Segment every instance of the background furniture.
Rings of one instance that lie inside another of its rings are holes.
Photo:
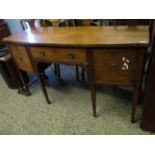
[[[0,46],[5,44],[3,43],[2,43],[1,39],[10,35],[10,32],[8,28],[7,24],[3,23],[0,23]]]
[[[127,25],[131,26],[140,25],[149,25],[149,20],[145,19],[113,19],[112,21],[111,19],[111,24],[114,25]]]
[[[145,93],[144,100],[143,111],[141,123],[141,128],[145,130],[155,132],[155,55],[153,52],[153,58],[150,70],[149,76],[147,80],[146,90]],[[154,47],[155,45],[155,41],[154,43]],[[155,49],[155,47],[153,49],[154,51]]]
[[[27,95],[24,89],[23,84],[18,73],[13,61],[12,57],[10,53],[6,53],[2,55],[0,55],[0,72],[3,78],[6,82],[9,88],[14,89],[18,88],[18,93]],[[26,76],[28,75],[24,73],[26,72],[20,72],[22,76],[23,77],[25,82],[28,83],[29,81],[28,77]]]
[[[0,23],[0,71],[3,78],[6,82],[10,89],[11,88],[18,88],[18,93],[27,95],[27,92],[25,92],[24,87],[18,73],[17,74],[17,70],[13,61],[13,59],[8,49],[2,40],[4,37],[8,37],[10,34],[10,32],[6,23],[3,22],[3,19]],[[25,71],[20,71],[20,73],[22,76],[25,83],[28,83],[29,81],[28,77]]]
[[[147,72],[148,72],[148,78],[146,80],[146,88],[144,96],[143,111],[141,123],[141,128],[148,131],[155,132],[155,20],[151,20],[150,33],[150,45],[149,49],[150,53],[150,60],[149,60]]]

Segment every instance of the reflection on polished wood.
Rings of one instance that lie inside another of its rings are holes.
[[[94,47],[92,46],[102,47],[110,45],[113,46],[129,46],[127,45],[135,46],[133,45],[139,46],[137,45],[143,46],[147,45],[149,41],[148,27],[146,26],[108,26],[96,27],[86,26],[84,27],[49,27],[45,28],[33,29],[34,30],[29,29],[24,32],[19,33],[5,39],[6,42],[13,42],[24,44],[22,43],[29,44],[39,44],[64,46],[81,47]]]
[[[147,26],[107,26],[97,27],[86,26],[82,27],[49,27],[37,29],[29,29],[24,32],[19,33],[4,39],[7,44],[13,46],[15,49],[22,45],[25,46],[27,55],[30,61],[23,61],[29,63],[28,67],[32,65],[33,70],[36,74],[38,76],[41,87],[47,102],[50,103],[45,86],[44,81],[42,80],[38,70],[38,64],[41,62],[53,62],[67,64],[77,65],[83,66],[87,70],[92,102],[93,116],[96,116],[96,85],[99,84],[124,85],[128,85],[133,87],[133,97],[132,108],[131,121],[135,122],[136,105],[138,101],[140,84],[141,82],[141,74],[143,70],[144,58],[145,52],[149,43],[149,31]],[[20,69],[25,70],[26,68],[20,64],[19,67]],[[15,62],[18,56],[19,55],[13,54]],[[10,51],[13,53],[16,51],[12,50]],[[19,62],[16,62],[17,66]]]

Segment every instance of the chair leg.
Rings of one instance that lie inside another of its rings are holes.
[[[77,65],[76,68],[76,80],[79,80],[79,69]]]
[[[61,79],[60,66],[59,64],[54,63],[54,71],[55,75],[59,78],[57,79]]]
[[[84,82],[85,78],[85,71],[83,67],[82,68],[82,79]]]
[[[22,89],[18,89],[18,93],[22,93],[23,94],[27,96],[30,96],[31,94],[29,88],[26,83],[22,75],[21,76],[21,72],[17,69],[18,74],[23,85]],[[22,91],[23,92],[21,92],[21,91]]]
[[[54,64],[54,72],[56,76],[57,74],[57,66],[55,62]]]
[[[59,64],[56,64],[57,71],[57,75],[58,79],[61,79],[60,66]]]
[[[135,117],[136,113],[136,107],[138,102],[139,96],[139,88],[138,87],[134,87],[133,94],[132,108],[131,118],[131,122],[134,123],[136,122],[136,117],[135,119],[136,115]]]

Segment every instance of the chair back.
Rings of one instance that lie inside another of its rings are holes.
[[[58,19],[45,19],[44,21],[43,19],[44,26],[47,27],[51,26],[58,27],[59,25],[60,20]]]
[[[73,19],[64,19],[60,20],[59,26],[76,26],[75,20]]]
[[[44,21],[44,26],[51,26],[55,27],[62,26],[75,26],[75,24],[74,20],[70,19],[47,19],[42,21]]]
[[[20,22],[21,25],[23,30],[25,30],[29,28],[35,28],[43,26],[43,21],[39,19],[21,19]]]
[[[90,26],[92,21],[91,19],[75,19],[74,22],[75,20],[75,25],[78,26]]]

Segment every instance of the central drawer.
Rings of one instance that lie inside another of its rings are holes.
[[[31,53],[33,58],[42,60],[63,62],[65,63],[69,62],[70,63],[85,63],[87,62],[87,58],[86,51],[85,49],[66,48],[56,48],[40,47],[30,47]]]

